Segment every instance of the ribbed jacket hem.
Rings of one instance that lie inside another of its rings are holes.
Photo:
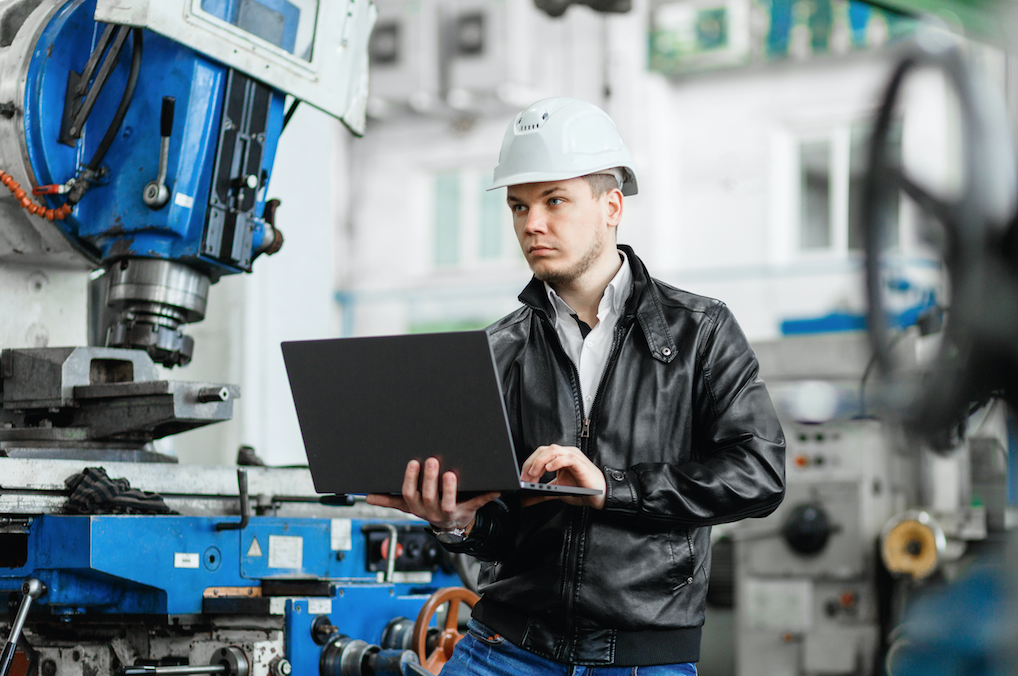
[[[561,645],[561,641],[546,636],[539,640],[531,635],[535,630],[543,633],[548,631],[547,624],[538,619],[501,604],[480,601],[473,609],[473,617],[518,647],[557,661],[586,666],[645,666],[691,662],[698,662],[700,654],[701,627],[636,631],[618,630],[599,630],[591,634],[591,645],[585,643],[585,637],[581,634],[577,636],[573,646],[567,647],[559,654],[550,654],[534,645],[548,642]],[[592,659],[582,657],[591,653],[600,653],[603,657]]]

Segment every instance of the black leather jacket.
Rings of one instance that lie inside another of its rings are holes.
[[[644,265],[628,247],[620,246],[630,258],[634,287],[615,332],[610,355],[588,420],[583,417],[578,372],[562,348],[551,319],[553,312],[542,283],[533,280],[519,297],[525,305],[488,329],[500,371],[518,460],[522,463],[537,446],[554,443],[581,448],[606,474],[607,490],[605,510],[575,507],[556,500],[523,509],[516,494],[483,506],[469,539],[449,550],[468,552],[484,561],[479,583],[482,596],[472,616],[516,645],[562,663],[634,666],[697,661],[710,565],[710,525],[771,513],[784,495],[784,437],[752,351],[730,311],[721,302],[687,293],[650,278]]]

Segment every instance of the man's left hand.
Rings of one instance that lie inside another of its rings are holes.
[[[585,496],[541,496],[529,495],[523,498],[522,505],[528,506],[552,499],[557,499],[576,506],[587,506],[597,509],[603,509],[605,502],[606,480],[602,470],[597,467],[577,447],[566,447],[554,444],[547,446],[541,446],[523,463],[521,480],[531,482],[538,482],[546,472],[556,472],[556,478],[549,483],[553,484],[597,489],[601,491],[599,495]]]

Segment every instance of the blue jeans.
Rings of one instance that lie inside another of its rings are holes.
[[[694,663],[632,667],[609,666],[605,667],[576,666],[556,662],[519,648],[472,618],[468,623],[468,634],[457,644],[452,657],[442,669],[441,676],[637,676],[697,676],[697,671]]]

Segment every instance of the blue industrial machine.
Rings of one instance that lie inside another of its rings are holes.
[[[7,594],[8,641],[0,659],[0,675],[215,674],[254,676],[436,673],[457,635],[460,602],[476,598],[458,586],[465,561],[450,558],[420,523],[360,503],[323,504],[305,468],[189,468],[154,450],[152,440],[230,418],[239,389],[234,385],[161,380],[157,367],[188,364],[194,342],[181,328],[204,317],[209,286],[225,275],[250,271],[257,256],[279,251],[283,236],[274,226],[275,203],[265,197],[279,138],[287,120],[286,97],[315,106],[361,134],[365,123],[367,43],[376,12],[369,0],[0,0],[0,183],[0,262],[103,271],[105,311],[96,346],[11,348],[0,351],[0,587]]]

